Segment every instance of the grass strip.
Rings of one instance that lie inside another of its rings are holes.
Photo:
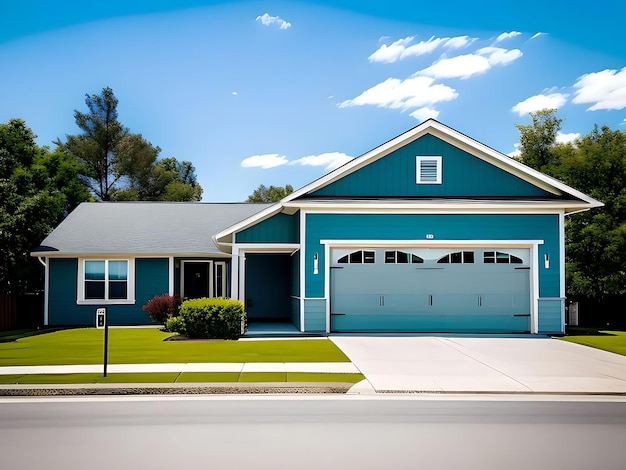
[[[570,335],[559,338],[562,340],[600,349],[622,355],[626,355],[626,331],[604,330],[589,330],[584,332],[576,330],[575,335],[571,336]]]
[[[252,341],[203,340],[163,341],[173,334],[163,332],[156,328],[110,328],[109,333],[109,364],[120,364],[198,362],[332,362],[349,362],[348,358],[328,339],[307,340],[303,339]],[[103,356],[104,331],[93,328],[80,328],[41,333],[35,336],[25,336],[11,342],[0,342],[0,366],[87,364],[102,364]]]
[[[357,383],[364,379],[363,374],[353,373],[301,373],[253,372],[247,373],[229,372],[187,373],[120,373],[108,374],[106,378],[100,373],[76,374],[50,374],[14,375],[0,375],[0,384],[95,384],[118,383],[201,383],[274,382],[282,383],[289,382],[334,382]]]

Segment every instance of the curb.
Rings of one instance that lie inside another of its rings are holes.
[[[0,397],[14,397],[19,396],[28,397],[71,396],[113,396],[136,395],[166,395],[241,394],[346,394],[353,384],[341,382],[307,383],[254,383],[196,383],[174,384],[75,384],[62,386],[54,385],[16,385],[0,387]]]

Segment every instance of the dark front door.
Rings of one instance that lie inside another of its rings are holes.
[[[255,254],[247,253],[246,258],[246,278],[245,287],[246,311],[249,320],[276,320],[281,321],[289,320],[291,315],[291,258],[289,254]]]
[[[211,262],[184,262],[183,287],[183,298],[193,298],[210,297],[210,282]]]

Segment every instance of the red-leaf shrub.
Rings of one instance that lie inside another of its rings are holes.
[[[179,295],[172,296],[168,294],[162,294],[155,296],[146,303],[142,308],[142,310],[146,311],[154,322],[163,323],[170,317],[177,316],[182,300]]]

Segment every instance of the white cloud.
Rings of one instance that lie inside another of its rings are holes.
[[[600,72],[596,72],[583,75],[574,85],[576,95],[572,102],[578,104],[592,104],[587,110],[619,110],[626,107],[626,66],[619,71],[606,69]]]
[[[520,145],[519,143],[515,143],[514,146],[515,150],[511,152],[508,154],[507,155],[512,158],[517,159],[521,156]]]
[[[523,53],[519,49],[515,49],[509,50],[501,48],[495,47],[486,47],[478,50],[476,54],[486,57],[489,62],[490,66],[497,65],[505,65],[514,61],[521,57],[522,57]]]
[[[556,142],[564,144],[573,142],[580,138],[580,133],[564,133],[558,132],[556,138]]]
[[[436,119],[440,113],[438,110],[428,107],[422,107],[409,114],[420,122],[422,122],[430,118]]]
[[[262,25],[269,26],[275,24],[279,25],[279,29],[289,29],[292,25],[278,16],[271,16],[267,13],[260,16],[257,16],[256,21],[261,21]]]
[[[325,166],[325,169],[331,170],[339,167],[353,159],[353,158],[341,152],[330,152],[317,155],[313,155],[300,158],[289,163],[291,165],[316,166]]]
[[[477,40],[476,38],[471,38],[468,36],[457,36],[459,37],[454,37],[447,40],[443,47],[449,49],[458,49],[463,48],[468,46]]]
[[[451,58],[447,58],[440,60],[429,67],[418,72],[416,75],[423,75],[438,78],[456,78],[467,79],[473,75],[485,72],[491,67],[487,58],[473,54],[467,54]]]
[[[521,35],[521,33],[517,31],[513,31],[509,32],[505,32],[501,34],[497,37],[495,42],[500,42],[504,40],[510,39],[515,37]]]
[[[547,33],[541,32],[537,32],[537,33],[533,35],[530,39],[531,40],[544,35],[547,35]]]
[[[405,80],[390,78],[365,91],[360,95],[353,99],[344,101],[338,105],[341,108],[353,106],[373,105],[375,106],[395,109],[399,108],[404,109],[418,108],[444,101],[449,101],[457,98],[458,94],[453,88],[440,84],[433,84],[434,80],[428,77],[413,77]]]
[[[432,52],[439,47],[445,47],[449,49],[456,49],[464,47],[474,41],[467,36],[462,36],[451,38],[436,38],[433,36],[425,41],[421,41],[415,44],[410,44],[414,41],[414,36],[410,36],[403,39],[398,40],[389,45],[384,44],[377,50],[368,57],[370,62],[393,63],[411,56],[419,56]]]
[[[237,96],[238,94],[238,92],[234,91],[232,93],[233,96]]]
[[[263,169],[268,169],[284,165],[289,163],[285,156],[280,156],[277,154],[266,154],[262,155],[257,155],[249,157],[245,159],[241,162],[241,166],[245,168],[250,168],[259,167]]]
[[[553,93],[549,94],[541,94],[530,97],[523,101],[516,104],[511,110],[521,116],[523,116],[529,113],[544,109],[558,109],[566,103],[568,95],[561,93]]]
[[[522,56],[522,52],[518,49],[509,50],[495,47],[486,47],[480,49],[474,54],[467,54],[439,60],[429,67],[418,72],[414,75],[423,75],[438,78],[457,78],[466,79],[472,76],[486,72],[494,65],[505,65],[513,61]]]

